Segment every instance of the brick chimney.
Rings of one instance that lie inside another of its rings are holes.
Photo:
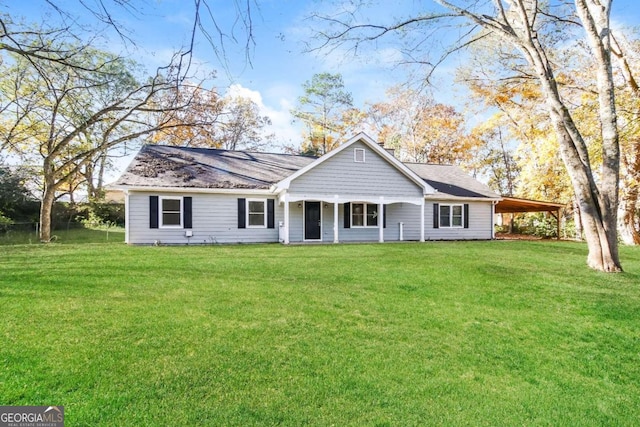
[[[378,142],[381,148],[385,149],[388,153],[395,157],[395,149],[391,148],[386,148],[385,146],[385,142],[383,141]]]

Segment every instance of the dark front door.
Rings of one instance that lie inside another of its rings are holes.
[[[313,202],[305,201],[305,225],[304,240],[320,240],[321,236],[321,214],[320,210],[321,204],[320,202]]]

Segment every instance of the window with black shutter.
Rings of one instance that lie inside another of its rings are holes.
[[[149,210],[150,215],[149,216],[149,223],[150,228],[154,229],[159,227],[158,219],[159,217],[158,211],[159,203],[159,196],[149,196],[150,209]]]
[[[184,197],[183,199],[184,221],[184,228],[187,229],[191,229],[192,227],[192,197]]]
[[[238,198],[237,202],[238,212],[237,218],[238,220],[238,229],[242,229],[246,228],[246,199],[244,198]]]

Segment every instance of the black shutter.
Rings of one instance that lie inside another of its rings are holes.
[[[350,228],[350,219],[351,214],[350,213],[350,203],[345,203],[344,206],[344,228],[346,229]]]
[[[464,228],[469,228],[469,204],[464,204]]]
[[[271,228],[271,229],[275,228],[274,207],[274,199],[267,199],[267,228]]]
[[[192,197],[183,197],[184,220],[184,228],[187,229],[191,229],[192,227]]]
[[[158,227],[159,211],[158,213],[159,203],[159,196],[149,196],[150,207],[149,212],[150,212],[149,221],[149,227],[153,229]]]
[[[439,205],[438,203],[434,203],[433,206],[433,228],[439,228]]]
[[[387,226],[387,205],[383,205],[383,228],[386,228]]]
[[[238,228],[241,229],[246,228],[246,199],[244,198],[238,198]]]

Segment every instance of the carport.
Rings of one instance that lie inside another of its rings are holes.
[[[500,214],[506,213],[511,214],[533,212],[548,212],[556,219],[557,227],[557,238],[560,239],[560,210],[565,206],[564,204],[542,201],[537,201],[533,200],[509,197],[502,197],[504,198],[495,205],[495,213]]]

